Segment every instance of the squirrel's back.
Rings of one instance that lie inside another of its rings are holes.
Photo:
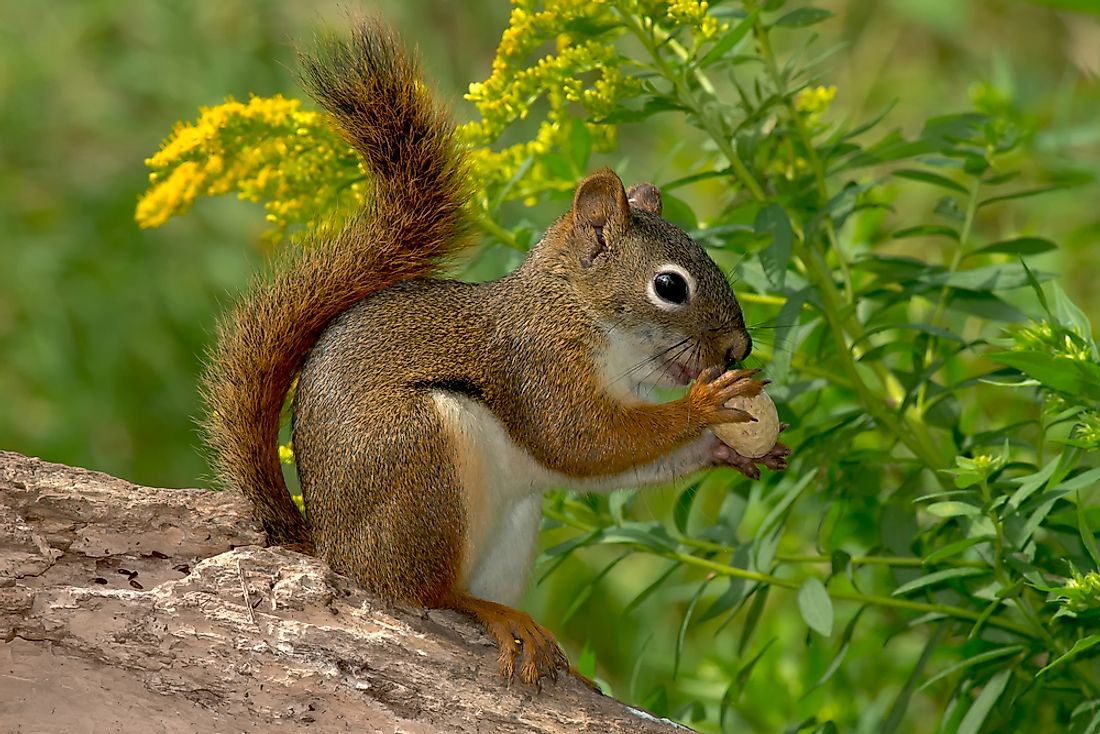
[[[304,80],[310,93],[333,117],[336,125],[364,160],[370,186],[365,208],[336,233],[310,235],[300,249],[278,261],[270,274],[258,280],[219,327],[216,343],[209,354],[202,389],[208,410],[203,428],[221,482],[248,495],[272,543],[312,550],[308,529],[286,490],[277,453],[280,418],[286,396],[302,363],[328,323],[360,300],[395,283],[432,274],[441,262],[465,245],[468,177],[465,160],[456,142],[450,118],[430,98],[417,69],[392,32],[376,20],[360,21],[348,40],[322,39],[315,54],[301,56]]]

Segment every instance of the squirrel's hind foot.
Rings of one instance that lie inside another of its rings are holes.
[[[501,675],[510,682],[518,678],[523,684],[541,688],[542,679],[557,680],[559,672],[569,671],[568,660],[551,633],[532,619],[528,614],[497,603],[468,596],[456,594],[447,606],[469,615],[482,625],[497,643],[500,651],[498,659]]]

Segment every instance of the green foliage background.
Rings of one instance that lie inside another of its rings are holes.
[[[1024,723],[991,696],[988,720],[965,717],[987,691],[1008,690],[1038,730],[1060,731],[1082,690],[1098,695],[1091,621],[1054,620],[1050,602],[1024,645],[1000,632],[978,632],[889,606],[823,600],[813,579],[848,575],[868,593],[889,594],[926,577],[928,557],[966,539],[971,516],[1002,517],[1005,498],[1054,456],[1028,453],[1036,442],[1034,426],[977,441],[964,434],[1036,419],[1035,392],[986,390],[957,414],[930,416],[935,428],[961,427],[955,485],[961,494],[936,497],[940,507],[916,527],[915,501],[934,481],[912,479],[902,461],[884,462],[884,447],[866,439],[829,446],[818,426],[797,424],[792,443],[809,459],[792,477],[751,486],[720,473],[689,493],[683,487],[592,502],[563,498],[551,502],[546,555],[527,605],[562,636],[573,657],[596,669],[618,694],[711,731],[781,731],[809,721],[805,730],[889,731],[1014,731]],[[49,4],[5,3],[0,14],[0,256],[0,447],[98,469],[152,485],[201,485],[206,470],[192,426],[198,410],[194,380],[213,321],[265,255],[261,208],[227,199],[201,201],[190,214],[156,230],[138,231],[133,206],[148,182],[143,164],[175,122],[231,95],[301,95],[293,80],[293,44],[309,37],[322,19],[341,22],[339,3],[207,2],[183,5],[86,1]],[[1093,8],[1089,2],[1032,4],[1015,0],[855,0],[819,3],[837,16],[809,31],[776,32],[777,54],[786,59],[816,31],[815,53],[842,41],[847,46],[812,67],[818,81],[839,88],[828,119],[856,126],[898,100],[872,141],[896,127],[914,138],[929,118],[981,107],[1027,133],[1011,161],[1031,184],[1091,179],[1093,183],[988,209],[970,218],[973,238],[983,244],[1023,235],[1047,237],[1060,247],[1026,259],[1031,269],[1050,272],[1094,323],[1100,312],[1095,284],[1100,268],[1100,84],[1100,25],[1095,16],[1058,12],[1057,7]],[[484,79],[509,11],[503,2],[450,3],[380,3],[384,16],[422,49],[428,73],[462,119],[474,119],[462,96],[469,81]],[[774,515],[784,532],[770,551],[786,565],[778,577],[800,589],[747,595],[730,625],[698,619],[725,595],[727,580],[710,584],[705,567],[668,557],[652,519],[696,542],[675,551],[725,567],[761,566],[759,538],[740,537],[748,558],[697,545],[730,507],[728,497],[741,498],[740,527],[765,528]],[[704,138],[677,115],[663,114],[620,129],[620,152],[590,161],[615,165],[629,180],[671,181],[696,170]],[[986,588],[965,581],[968,568],[1025,584],[1027,568],[995,569],[959,548],[960,565],[933,566],[951,574],[902,599],[984,610]],[[899,185],[893,180],[881,184],[897,217],[858,219],[866,240],[875,241],[891,228],[936,223],[944,186]],[[1047,550],[1096,567],[1085,540],[1100,518],[1078,519],[1066,500],[1054,508],[1067,517],[1043,529]],[[1024,698],[1038,689],[1004,672],[1021,665],[1030,677],[1070,646],[1085,641],[1071,674],[1051,685],[1044,702]],[[939,263],[952,251],[928,229],[877,243],[875,252]],[[730,216],[713,181],[675,190],[703,220]],[[770,327],[790,324],[765,298],[744,303],[766,354]],[[800,409],[842,430],[852,403],[833,393]],[[525,212],[514,203],[501,219],[543,227],[564,205],[551,197]],[[761,242],[752,240],[739,291],[774,291],[756,263]],[[801,357],[833,367],[826,339],[807,333]],[[1024,287],[1005,295],[1010,304],[1034,317],[1043,313],[1034,292]],[[850,562],[860,551],[910,559],[916,566]],[[934,674],[984,654],[989,662],[947,675],[915,694]],[[1068,572],[1056,557],[1039,559],[1041,583]],[[891,330],[891,335],[935,352],[945,347],[923,335]],[[878,274],[887,285],[915,275],[882,261]],[[507,249],[491,249],[486,271],[506,267]],[[1075,731],[1095,731],[1090,709],[1074,720]],[[979,372],[969,363],[949,376],[959,382]],[[796,505],[815,470],[825,479]],[[641,602],[633,601],[656,579],[665,580]],[[1003,337],[987,327],[967,340]],[[1086,494],[1075,506],[1092,510],[1098,500]],[[531,121],[514,133],[517,140],[533,132]],[[1011,452],[999,447],[1004,434],[1015,442]],[[1039,334],[1035,352],[1052,350]],[[1074,490],[1096,492],[1095,479]],[[644,551],[623,556],[623,544]]]

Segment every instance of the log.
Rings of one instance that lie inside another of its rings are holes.
[[[181,732],[374,732],[411,734],[629,732],[655,734],[690,730],[593,692],[570,675],[537,690],[504,683],[497,673],[495,647],[481,630],[457,613],[385,604],[315,558],[268,546],[243,497],[231,492],[143,487],[99,473],[0,451],[0,721],[5,732]]]

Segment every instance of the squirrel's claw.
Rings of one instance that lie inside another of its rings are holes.
[[[755,418],[741,410],[727,407],[726,402],[735,397],[750,397],[758,395],[769,382],[752,379],[761,370],[753,369],[730,370],[723,372],[718,368],[710,367],[703,370],[689,389],[687,398],[706,424],[754,422]]]
[[[551,633],[537,623],[526,613],[492,602],[464,595],[457,595],[446,605],[473,616],[497,643],[499,650],[498,662],[501,675],[510,683],[518,677],[523,684],[541,688],[541,682],[546,677],[556,682],[559,671],[567,671],[569,667],[568,660]]]

